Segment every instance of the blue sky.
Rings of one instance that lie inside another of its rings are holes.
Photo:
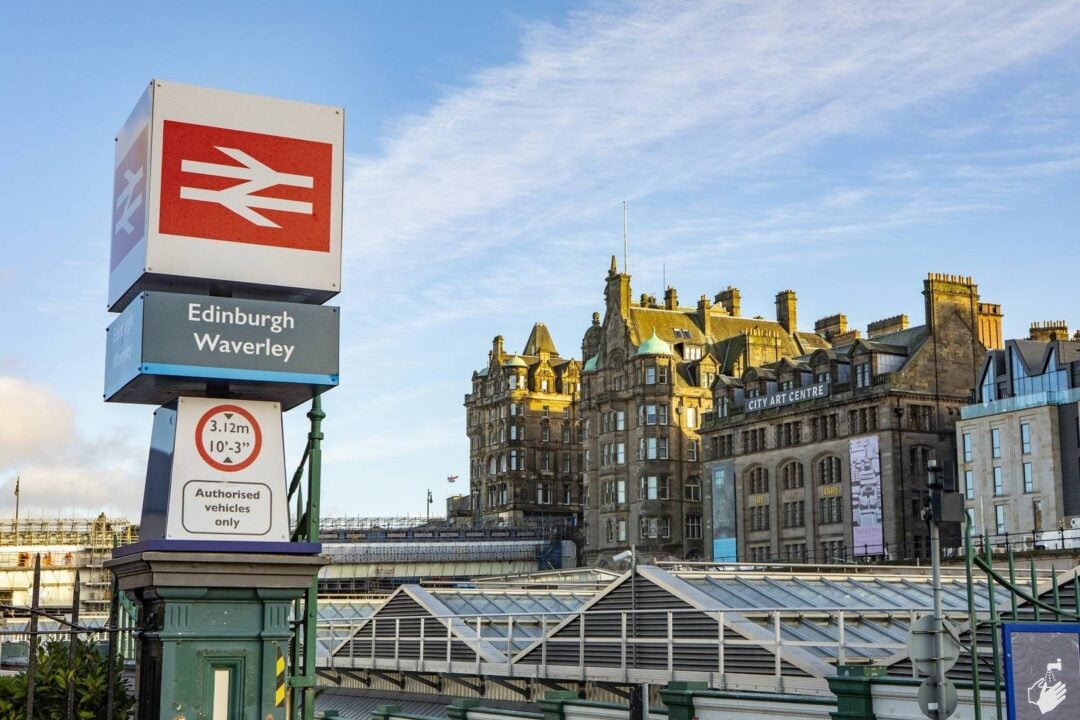
[[[1030,320],[1065,320],[1080,328],[1075,288],[1080,191],[1080,2],[755,3],[471,2],[185,3],[179,8],[111,3],[6,3],[0,6],[0,136],[5,140],[0,185],[0,293],[0,514],[11,513],[15,476],[21,476],[24,514],[138,513],[152,408],[101,403],[112,138],[149,80],[155,78],[346,107],[347,166],[344,249],[342,386],[328,394],[323,512],[328,515],[423,514],[429,486],[438,498],[463,489],[468,466],[462,400],[496,333],[520,350],[534,321],[546,321],[562,353],[576,357],[592,312],[600,309],[609,256],[622,253],[622,200],[630,201],[630,265],[634,295],[676,286],[685,305],[730,284],[742,289],[744,314],[771,317],[777,290],[796,289],[802,330],[824,315],[843,311],[855,327],[902,311],[922,321],[921,281],[928,271],[973,275],[984,299],[1004,305],[1006,336],[1023,336]],[[303,443],[304,421],[297,409],[285,421],[291,466]]]

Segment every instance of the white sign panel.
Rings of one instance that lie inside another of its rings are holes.
[[[198,292],[224,283],[263,299],[294,299],[322,303],[340,291],[341,231],[344,114],[342,109],[163,82],[154,80],[116,139],[109,297],[109,309],[119,311],[141,290],[163,289]]]
[[[178,400],[175,442],[166,537],[170,539],[271,541],[287,541],[289,537],[286,503],[286,486],[280,405],[276,403],[183,397]]]

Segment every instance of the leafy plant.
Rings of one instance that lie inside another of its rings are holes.
[[[75,639],[74,665],[70,664],[68,640],[52,640],[38,648],[35,688],[34,720],[64,720],[66,716],[68,686],[75,684],[75,713],[81,720],[105,720],[107,708],[108,661],[95,645],[81,639]],[[28,688],[28,675],[24,672],[16,676],[0,677],[0,720],[25,720]],[[114,696],[114,718],[125,718],[134,705],[134,700],[127,686],[120,677],[122,664],[117,660]]]

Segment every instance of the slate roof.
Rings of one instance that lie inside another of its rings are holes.
[[[557,356],[558,352],[549,331],[544,323],[536,323],[533,328],[526,343],[523,354],[537,356],[542,352],[546,352],[553,356]]]

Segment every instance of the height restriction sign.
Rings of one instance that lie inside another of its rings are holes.
[[[242,407],[232,404],[219,404],[204,412],[196,426],[195,435],[196,448],[204,461],[214,469],[226,472],[237,472],[250,466],[258,457],[262,442],[262,434],[259,424],[253,415]]]
[[[175,415],[173,458],[168,486],[168,503],[155,503],[167,506],[166,539],[273,541],[280,542],[289,540],[283,442],[280,403],[183,397],[178,400]]]

